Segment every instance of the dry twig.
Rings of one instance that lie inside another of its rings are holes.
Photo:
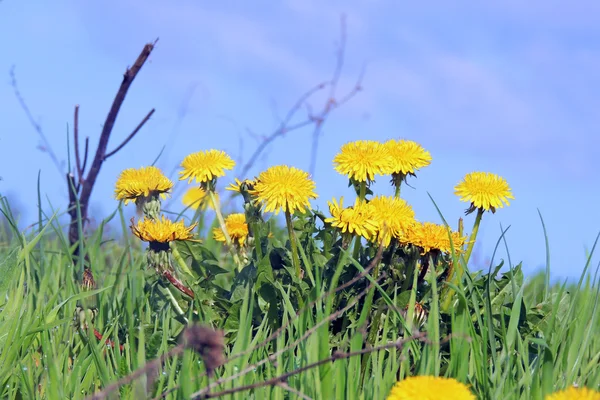
[[[334,289],[324,293],[315,300],[311,302],[296,312],[296,315],[285,323],[271,334],[268,338],[254,347],[242,352],[236,354],[229,358],[228,362],[261,348],[277,338],[288,326],[302,315],[302,313],[311,308],[319,302],[352,285],[367,275],[381,260],[384,248],[381,243],[375,256],[364,271],[345,283],[340,285]],[[375,277],[376,281],[383,279],[384,275],[379,276],[381,277]],[[361,296],[365,294],[365,293],[358,295]]]
[[[246,177],[249,171],[254,165],[260,156],[272,142],[288,133],[309,126],[313,125],[311,157],[309,172],[314,176],[319,137],[325,122],[331,113],[342,105],[346,103],[362,90],[362,81],[364,74],[364,68],[361,72],[353,88],[347,93],[339,98],[337,94],[337,89],[344,63],[346,40],[346,20],[344,14],[341,17],[341,36],[336,58],[336,66],[332,77],[330,80],[320,83],[301,95],[280,123],[278,127],[261,142],[240,170],[239,176]],[[308,114],[305,119],[293,124],[292,121],[296,115],[309,99],[326,88],[329,88],[329,93],[324,105],[318,112],[314,113],[309,109]]]
[[[41,126],[33,116],[18,87],[15,70],[15,65],[10,69],[11,83],[15,95],[22,109],[25,113],[30,123],[41,139],[42,144],[37,147],[48,154],[61,175],[64,173],[63,168],[52,148],[50,143],[45,135]]]
[[[268,362],[276,360],[278,356],[293,348],[316,332],[322,326],[327,323],[336,319],[351,308],[373,288],[374,284],[372,281],[364,290],[359,293],[344,307],[331,314],[324,318],[315,325],[309,329],[299,338],[284,348],[249,366],[237,373],[228,377],[221,378],[199,391],[197,395],[208,393],[212,388],[240,377],[255,370],[258,367]],[[377,265],[381,259],[384,246],[380,246],[377,255],[370,263],[368,267],[362,275],[366,273]],[[271,335],[268,339],[251,349],[253,351],[265,345],[271,340],[276,339],[283,331],[282,327]],[[385,273],[375,278],[375,283],[386,277]],[[236,355],[227,360],[228,363],[240,355]],[[331,295],[339,290],[337,289],[328,293]],[[349,284],[347,283],[339,287],[345,287]]]
[[[155,359],[146,363],[143,367],[124,377],[100,391],[89,397],[88,400],[100,400],[105,398],[121,386],[131,383],[137,378],[157,370],[166,360],[180,354],[187,348],[196,351],[202,358],[207,370],[210,372],[224,363],[223,354],[223,332],[204,326],[190,326],[183,332],[183,342],[166,353]]]
[[[67,179],[69,194],[69,214],[71,218],[71,223],[69,229],[69,241],[71,245],[80,244],[74,247],[73,257],[81,257],[80,228],[77,221],[81,218],[83,227],[88,218],[88,209],[90,197],[97,178],[104,161],[119,151],[135,136],[156,110],[152,109],[128,137],[112,151],[107,153],[108,142],[119,112],[132,83],[152,52],[157,41],[146,44],[131,68],[127,68],[110,110],[106,118],[95,154],[86,177],[83,177],[87,161],[88,147],[88,137],[86,141],[83,163],[81,162],[79,152],[79,105],[75,105],[74,122],[74,137],[76,168],[78,179],[76,183],[72,173],[67,173]],[[87,264],[84,268],[84,277],[89,282],[88,286],[94,286],[93,275]]]
[[[182,353],[185,348],[185,344],[180,344],[172,349],[168,352],[153,360],[148,362],[142,367],[128,375],[120,379],[116,382],[108,386],[99,392],[89,396],[87,400],[99,400],[107,398],[109,395],[123,385],[129,384],[139,377],[149,373],[156,369],[168,359]]]
[[[350,358],[355,356],[367,354],[391,348],[402,349],[405,344],[411,341],[424,339],[426,336],[426,332],[419,332],[410,337],[400,338],[396,341],[387,343],[379,346],[363,348],[363,349],[351,352],[336,351],[330,356],[320,360],[295,369],[270,379],[252,384],[229,389],[218,392],[204,393],[201,391],[194,393],[191,398],[196,399],[218,398],[222,396],[267,386],[272,386],[277,385],[281,382],[286,382],[288,378],[306,371],[337,360]]]

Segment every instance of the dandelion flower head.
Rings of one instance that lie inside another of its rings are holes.
[[[378,230],[377,241],[385,246],[388,246],[393,236],[401,240],[416,222],[414,210],[406,201],[400,198],[395,198],[387,196],[375,196],[369,203],[372,207],[373,211],[373,215],[378,224]]]
[[[225,225],[228,233],[233,242],[239,245],[239,246],[243,246],[248,236],[248,226],[246,222],[245,214],[241,213],[235,213],[230,215],[225,218]],[[226,242],[225,235],[220,227],[216,227],[213,231],[213,235],[214,239],[220,242]]]
[[[466,385],[452,378],[437,377],[431,376],[416,376],[412,377],[408,377],[396,383],[391,390],[386,400],[475,400],[476,398]]]
[[[211,199],[207,195],[207,191],[202,188],[197,186],[193,186],[188,189],[184,195],[182,199],[182,203],[187,207],[189,207],[195,210],[199,208],[204,211],[208,207],[214,209]],[[213,193],[217,199],[219,198],[218,193]]]
[[[584,387],[578,388],[574,387],[570,387],[570,388],[550,394],[545,397],[545,400],[600,400],[600,392]]]
[[[360,235],[368,240],[372,239],[377,234],[378,228],[378,224],[373,215],[373,206],[366,202],[356,199],[353,206],[345,208],[343,206],[343,196],[338,203],[335,198],[328,203],[330,212],[333,217],[324,219],[326,222],[339,229],[344,233],[348,233]]]
[[[133,168],[123,170],[117,180],[115,190],[115,198],[118,200],[124,200],[125,204],[138,198],[150,196],[152,194],[159,194],[164,198],[173,186],[173,182],[163,175],[158,167],[150,166],[137,169]]]
[[[144,218],[143,220],[139,220],[137,224],[131,226],[132,233],[143,241],[150,242],[166,243],[177,240],[189,240],[193,236],[191,232],[195,227],[196,225],[186,227],[183,221],[174,222],[164,216],[159,220],[155,220]]]
[[[228,190],[233,191],[239,193],[241,193],[242,189],[242,185],[245,185],[249,188],[253,188],[256,183],[257,183],[257,179],[249,180],[251,179],[240,180],[237,178],[235,178],[235,183],[230,183],[230,185],[225,189]]]
[[[365,182],[374,180],[375,175],[383,175],[389,173],[392,166],[391,159],[387,150],[383,144],[379,142],[370,140],[361,140],[347,143],[342,146],[340,152],[333,158],[334,166],[336,171],[356,181]]]
[[[404,239],[406,242],[422,248],[422,256],[432,250],[438,250],[443,253],[452,253],[452,247],[448,234],[448,230],[446,226],[428,222],[423,223],[417,223],[410,229],[408,231]],[[452,239],[452,244],[455,251],[460,252],[466,240],[466,238],[460,235],[457,231],[450,232]]]
[[[415,174],[415,171],[429,165],[432,159],[430,153],[417,143],[409,140],[393,140],[393,139],[383,143],[388,152],[392,161],[391,173],[407,175],[408,174]]]
[[[455,194],[460,197],[461,201],[471,203],[472,207],[494,212],[496,208],[502,208],[504,204],[509,205],[508,199],[515,199],[508,184],[502,177],[488,172],[473,172],[466,175],[463,180],[455,188]]]
[[[182,161],[181,166],[183,170],[179,172],[180,176],[180,180],[188,180],[188,183],[195,179],[197,183],[210,182],[213,178],[225,175],[225,170],[231,170],[235,165],[235,163],[225,152],[212,149],[213,150],[202,151],[188,155]]]
[[[310,206],[309,199],[315,199],[317,196],[315,192],[315,183],[309,177],[308,173],[294,167],[284,165],[270,167],[265,171],[260,174],[254,187],[250,192],[263,205],[265,213],[274,211],[277,215],[282,210],[287,211],[291,214],[298,210],[302,210]]]

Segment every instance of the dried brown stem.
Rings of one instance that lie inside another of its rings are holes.
[[[330,92],[325,104],[323,110],[317,118],[315,118],[315,127],[312,134],[311,151],[309,168],[309,172],[314,178],[315,172],[317,155],[319,143],[319,138],[322,131],[322,127],[326,116],[336,104],[336,90],[341,74],[344,60],[347,35],[346,30],[346,17],[343,13],[340,18],[340,42],[338,48],[336,59],[336,66],[330,84]]]
[[[315,300],[311,302],[304,307],[297,311],[296,315],[285,323],[275,331],[265,340],[254,347],[230,357],[229,361],[230,361],[263,347],[276,338],[293,322],[304,312],[312,307],[320,301],[350,286],[367,275],[381,260],[383,254],[384,246],[380,244],[378,251],[365,270],[352,279],[330,291],[325,292]]]
[[[288,125],[290,121],[301,108],[306,101],[313,95],[326,87],[329,84],[325,82],[315,86],[300,96],[300,97],[289,111],[285,118],[281,121],[279,127],[261,142],[241,169],[240,176],[245,177],[260,155],[261,155],[271,142],[287,133],[313,123],[313,121],[309,119],[300,123],[293,127]]]
[[[193,299],[195,296],[194,297],[194,292],[183,284],[180,280],[173,276],[171,272],[169,271],[163,271],[163,276],[180,291]]]
[[[301,95],[275,130],[264,138],[241,169],[239,175],[242,177],[246,177],[249,171],[254,165],[260,156],[273,141],[283,136],[287,133],[312,125],[314,128],[312,135],[311,158],[309,171],[314,177],[314,172],[319,139],[324,124],[331,113],[356,95],[362,88],[363,70],[360,75],[352,90],[340,98],[336,100],[338,83],[340,79],[344,64],[345,52],[347,35],[346,30],[346,20],[345,15],[341,15],[341,24],[340,41],[336,57],[336,64],[331,79],[325,82],[320,83]],[[310,109],[305,119],[290,126],[292,120],[300,110],[314,94],[321,91],[329,86],[329,93],[324,105],[317,113],[313,113]]]
[[[366,348],[351,352],[336,351],[330,356],[315,362],[311,363],[270,379],[252,384],[247,385],[224,390],[220,392],[204,393],[201,391],[192,394],[191,398],[196,399],[216,398],[240,392],[267,386],[272,386],[277,385],[281,382],[286,382],[288,378],[306,371],[320,366],[324,364],[338,360],[371,353],[392,348],[402,349],[405,344],[414,340],[420,340],[426,337],[426,333],[421,332],[405,338],[400,338],[396,341],[387,343],[383,345]]]
[[[98,330],[94,328],[93,333],[97,340],[101,341],[103,337],[103,336]],[[110,339],[106,339],[105,344],[111,347],[111,348],[115,348],[115,342]],[[122,351],[124,350],[124,347],[121,343],[119,346],[119,350]]]
[[[342,14],[340,17],[340,42],[338,48],[336,60],[336,65],[333,76],[330,94],[330,99],[333,99],[335,96],[335,92],[337,84],[341,75],[345,53],[347,35],[346,26],[346,15]]]
[[[81,168],[84,172],[87,165],[89,150],[89,137],[86,137],[85,141],[84,152],[84,157],[82,166]],[[82,181],[79,183],[83,183]]]
[[[172,349],[168,352],[153,360],[148,362],[142,367],[130,374],[120,379],[116,382],[108,386],[101,391],[87,398],[89,400],[100,400],[106,398],[111,393],[118,389],[120,386],[128,384],[132,382],[139,377],[148,373],[158,368],[165,361],[170,358],[183,352],[185,348],[185,344],[180,344]]]
[[[20,91],[18,87],[15,70],[15,65],[10,69],[11,83],[14,93],[22,109],[25,113],[30,123],[33,127],[40,137],[43,145],[41,147],[42,151],[46,151],[55,165],[59,173],[63,176],[64,172],[63,169],[46,136],[43,131],[41,125],[36,121],[31,112]]]
[[[364,290],[359,293],[343,308],[329,315],[308,330],[299,338],[282,349],[272,354],[256,363],[251,365],[235,374],[225,378],[221,378],[199,391],[198,394],[208,393],[212,388],[240,377],[251,372],[260,366],[270,361],[274,361],[280,355],[293,348],[316,332],[323,325],[328,322],[335,320],[352,307],[363,297],[369,292],[374,285],[374,283],[370,283]],[[383,274],[374,279],[376,283],[387,275]],[[238,357],[238,354],[234,357],[231,357],[226,361],[229,362]],[[264,342],[252,349],[255,350],[266,343]],[[281,330],[276,331],[279,336]],[[371,264],[377,264],[378,261],[374,263]]]
[[[74,126],[73,130],[74,134],[74,145],[75,161],[78,181],[76,187],[78,191],[81,183],[82,183],[84,170],[83,170],[80,157],[79,146],[79,105],[75,105],[74,112]]]
[[[370,291],[374,284],[370,283],[364,290],[356,295],[349,304],[345,307],[331,314],[307,331],[305,332],[303,336],[281,350],[233,375],[229,377],[219,379],[197,393],[202,394],[206,393],[212,388],[227,382],[238,378],[252,371],[256,368],[268,362],[273,361],[281,354],[295,347],[301,342],[313,334],[324,324],[337,318],[353,306]],[[354,283],[365,276],[378,264],[382,257],[383,251],[383,247],[381,244],[375,257],[371,261],[365,271],[346,283],[341,285],[334,290],[325,293],[318,299],[302,309],[287,323],[271,335],[269,338],[258,345],[248,350],[229,358],[226,362],[230,362],[241,355],[257,349],[267,344],[281,334],[283,330],[289,323],[298,318],[301,312],[314,305],[319,301]],[[162,393],[155,398],[157,399],[164,398],[170,393],[178,389],[179,384]],[[128,379],[123,378],[120,384],[126,384],[136,378]],[[386,277],[385,273],[375,278],[375,283]],[[111,388],[115,386],[114,383]]]
[[[151,117],[154,114],[155,110],[154,107],[144,118],[132,132],[119,146],[112,151],[107,153],[104,157],[104,160],[115,154],[125,146],[139,131],[144,125]]]
[[[107,116],[102,129],[98,145],[88,173],[86,177],[81,184],[81,191],[77,193],[82,221],[86,221],[90,196],[103,163],[106,158],[107,145],[119,112],[131,85],[137,75],[149,57],[154,48],[156,42],[146,44],[139,55],[131,68],[127,68],[110,110]],[[71,218],[71,223],[69,229],[69,240],[71,245],[78,243],[80,239],[80,235],[77,222],[77,213],[72,211],[76,208],[76,204],[71,200],[69,207]],[[109,153],[111,155],[123,147],[147,120],[154,110],[152,110],[149,114],[129,138],[113,152]],[[86,140],[86,156],[81,169],[83,172],[87,159],[87,138]],[[79,257],[79,246],[75,246],[74,257]]]

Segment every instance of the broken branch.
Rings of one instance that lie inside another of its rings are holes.
[[[82,222],[87,220],[87,216],[89,201],[92,191],[98,175],[106,156],[107,145],[117,117],[129,89],[132,83],[152,52],[157,41],[146,44],[137,58],[132,67],[127,68],[122,81],[113,102],[102,129],[95,155],[90,166],[89,172],[81,184],[81,192],[77,191],[80,210],[80,215]],[[72,246],[80,241],[80,235],[77,222],[78,215],[71,211],[71,223],[69,229],[69,241]],[[86,149],[84,162],[81,168],[82,174],[86,164],[88,151],[88,142],[86,138]],[[93,277],[89,268],[85,266],[84,275],[92,278],[91,282],[93,282]],[[76,208],[76,204],[71,197],[70,200],[69,209],[72,210]],[[79,257],[79,246],[75,246],[73,257]],[[113,154],[121,148],[133,136],[129,137]],[[136,130],[134,134],[142,127],[140,126]],[[153,109],[149,115],[153,113]]]
[[[104,160],[115,154],[125,146],[139,131],[155,112],[155,111],[154,107],[144,118],[127,138],[116,148],[112,151],[108,153],[104,156]]]

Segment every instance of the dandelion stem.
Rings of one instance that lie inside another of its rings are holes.
[[[169,287],[164,286],[160,286],[164,289],[163,292],[169,299],[174,309],[178,316],[184,320],[186,324],[190,322],[188,320],[185,316],[185,314],[181,307],[173,295]]]
[[[291,213],[286,208],[285,212],[286,222],[288,229],[289,237],[292,253],[292,261],[298,278],[301,278],[301,272],[296,239],[292,223]]]
[[[181,255],[178,250],[176,245],[172,242],[171,242],[170,246],[172,259],[173,258],[175,260],[180,269],[191,277],[194,278],[194,276],[190,269]],[[203,272],[206,277],[206,273],[204,270]]]
[[[219,202],[215,195],[213,190],[208,190],[214,209],[222,231],[226,240],[227,247],[228,247],[231,253],[239,271],[241,271],[243,266],[241,261],[234,247],[230,236],[227,230],[225,222],[221,212]]]
[[[361,237],[357,234],[354,241],[353,256],[353,257],[356,261],[360,262],[359,259],[359,253],[361,245]],[[363,181],[360,184],[359,201],[362,202],[365,200],[366,195],[367,183]]]
[[[364,181],[360,183],[360,187],[359,198],[360,201],[364,201],[366,196],[366,181],[365,183]]]
[[[464,271],[463,266],[467,266],[475,243],[478,231],[482,218],[484,212],[484,208],[479,208],[476,217],[471,235],[470,235],[467,249],[464,255],[464,265],[458,258],[454,260],[449,268],[448,275],[446,280],[458,286],[459,281],[462,277]],[[444,291],[444,300],[441,308],[445,311],[449,310],[452,304],[452,299],[454,294],[454,290],[448,286]],[[463,229],[462,217],[459,221],[459,234],[462,235]]]
[[[346,261],[348,252],[341,251],[338,257],[339,257],[337,262],[335,271],[328,289],[333,291],[338,285],[339,278],[343,270],[343,266]],[[328,296],[326,303],[326,309],[325,313],[326,315],[330,314],[333,305],[333,301],[335,296]]]
[[[354,239],[353,256],[353,257],[356,261],[360,262],[359,258],[359,254],[361,245],[361,237],[362,236],[356,235]]]
[[[474,246],[484,211],[484,208],[478,208],[477,214],[471,234],[469,238],[469,243],[464,257],[465,261],[465,265],[468,265],[469,260]]]
[[[400,198],[401,188],[401,182],[399,182],[395,187],[395,198]]]

